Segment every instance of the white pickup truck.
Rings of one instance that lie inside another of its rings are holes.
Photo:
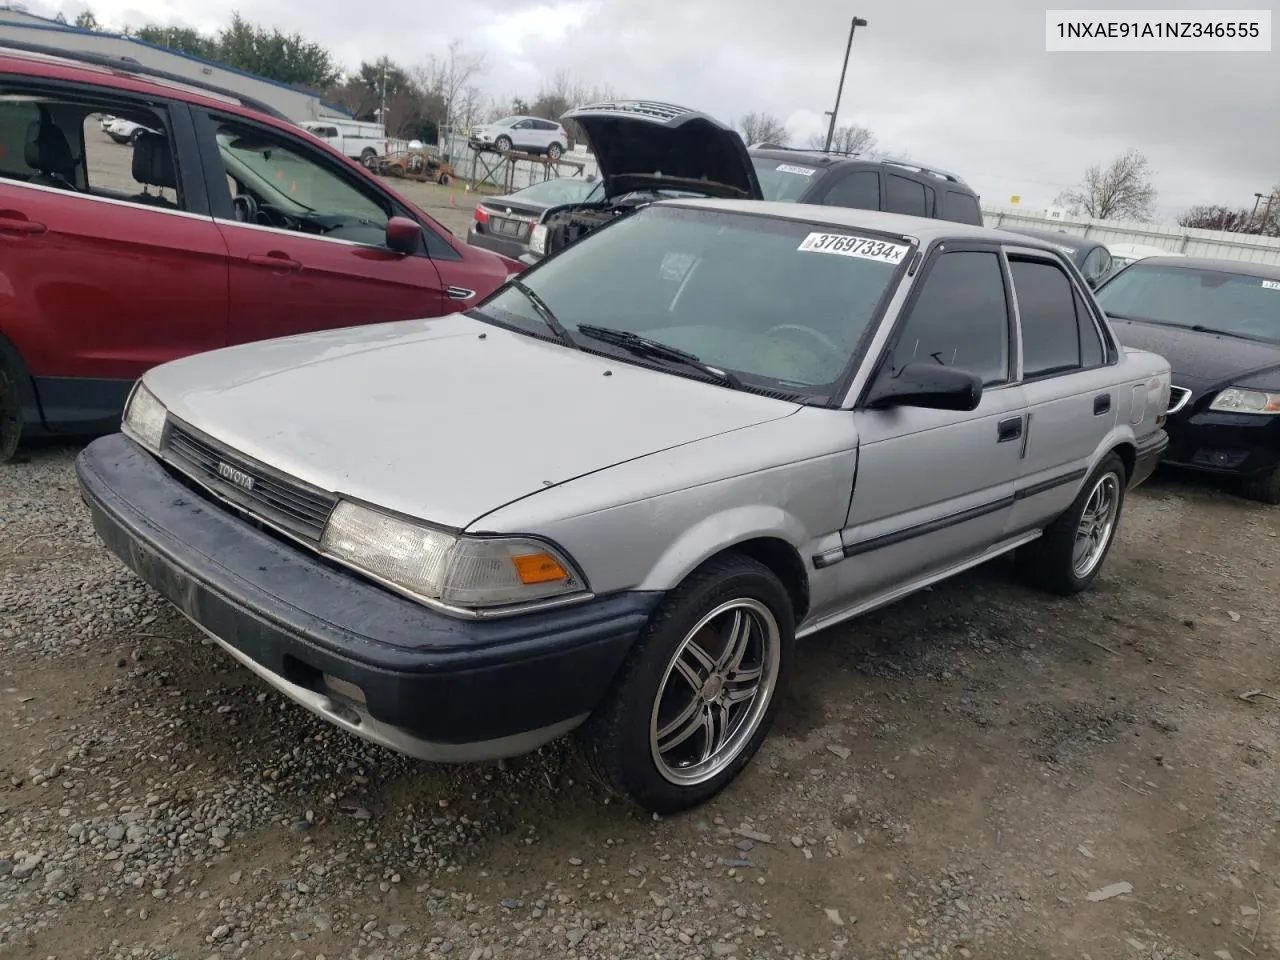
[[[339,150],[346,156],[367,165],[372,158],[387,152],[387,138],[384,126],[378,123],[332,119],[309,121],[300,124],[305,130]]]

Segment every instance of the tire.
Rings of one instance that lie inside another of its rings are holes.
[[[147,131],[140,129],[135,129],[129,136],[127,142],[131,145],[136,144]]]
[[[608,696],[574,736],[575,748],[589,770],[612,792],[648,811],[663,815],[694,807],[713,797],[737,776],[754,755],[767,734],[788,679],[794,647],[794,611],[786,588],[768,568],[745,556],[729,553],[706,562],[663,600],[623,664]],[[718,721],[721,745],[708,760],[688,762],[696,755],[703,755]],[[748,625],[746,633],[709,633],[702,628]],[[737,657],[730,657],[730,636],[743,636]],[[734,690],[751,695],[735,704],[726,699]],[[659,751],[658,733],[665,727],[668,747]],[[706,669],[716,657],[723,665],[719,672]],[[712,718],[712,730],[701,724],[702,718]]]
[[[438,178],[439,185],[445,185],[447,186],[450,182],[450,176],[446,173],[441,173]]]
[[[1270,505],[1280,505],[1280,465],[1263,473],[1243,480],[1240,487],[1240,494],[1248,499]]]
[[[1041,537],[1018,551],[1017,562],[1025,580],[1038,588],[1064,596],[1074,595],[1086,589],[1098,575],[1113,544],[1120,523],[1127,485],[1127,470],[1120,456],[1113,452],[1107,455],[1089,477],[1072,505],[1045,529]],[[1092,538],[1094,545],[1078,565],[1076,559],[1076,548],[1086,510],[1100,491],[1111,500],[1104,515],[1110,518],[1102,532],[1095,528]]]
[[[7,463],[15,458],[22,432],[22,418],[21,399],[16,378],[0,354],[0,463]]]
[[[547,155],[552,160],[559,160],[563,153],[563,147],[557,143],[551,143],[547,149]]]
[[[360,156],[360,163],[367,168],[371,167],[371,163],[377,155],[376,151],[372,148],[365,147]]]
[[[503,135],[495,139],[494,144],[495,148],[501,152],[509,152],[512,148],[512,140],[507,136]]]

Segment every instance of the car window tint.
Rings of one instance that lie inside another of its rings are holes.
[[[184,209],[168,130],[160,113],[123,106],[111,116],[100,113],[100,105],[61,99],[35,100],[28,95],[0,94],[0,176],[40,186],[164,209]]]
[[[880,206],[879,175],[876,171],[868,170],[854,172],[840,179],[830,190],[822,202],[826,205],[872,210],[878,210]]]
[[[1081,366],[1087,369],[1099,366],[1104,363],[1106,353],[1095,322],[1078,290],[1073,288],[1075,307],[1080,338],[1081,356]]]
[[[978,201],[971,195],[951,190],[945,192],[945,208],[944,215],[947,220],[974,225],[982,225],[983,221]]]
[[[1081,364],[1081,342],[1077,321],[1073,289],[1065,272],[1049,262],[1011,258],[1010,264],[1014,296],[1017,304],[1021,330],[1024,380],[1079,368]]]
[[[938,363],[963,369],[981,376],[987,385],[1007,382],[1009,375],[1010,340],[1007,301],[999,258],[996,253],[980,251],[957,251],[940,255],[929,268],[921,289],[895,342],[891,362],[895,371],[910,362]]]
[[[322,155],[271,131],[225,122],[218,127],[217,142],[225,173],[239,186],[240,194],[252,202],[241,201],[235,208],[237,220],[249,216],[255,225],[379,246],[385,245],[385,228],[390,215],[379,200],[361,190],[319,160]]]
[[[1280,342],[1280,279],[1201,267],[1156,265],[1140,260],[1103,285],[1097,294],[1102,310],[1118,317],[1182,327],[1202,325],[1223,333]],[[1248,270],[1250,265],[1242,262],[1237,269]]]
[[[924,185],[915,181],[892,174],[886,174],[886,188],[885,211],[918,216],[927,216],[925,189]]]

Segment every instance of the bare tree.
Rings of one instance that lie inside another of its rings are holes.
[[[836,127],[832,139],[831,150],[837,153],[850,154],[872,153],[876,150],[877,139],[870,129],[857,124],[851,124]],[[813,149],[824,149],[826,142],[826,134],[814,134],[809,139],[809,146]]]
[[[1233,208],[1223,205],[1201,205],[1192,207],[1178,218],[1177,223],[1183,227],[1204,229],[1273,237],[1280,237],[1280,185],[1272,192],[1270,204],[1264,196],[1255,208]]]
[[[789,140],[789,135],[783,122],[774,115],[766,112],[750,112],[739,119],[735,125],[748,145],[759,143],[773,143],[785,146]]]
[[[414,80],[424,92],[437,94],[444,105],[440,125],[447,127],[453,126],[460,103],[459,96],[472,80],[485,73],[488,67],[486,54],[468,52],[463,49],[461,40],[454,38],[448,45],[446,53],[442,56],[432,55],[412,72]]]
[[[1079,187],[1059,194],[1054,203],[1065,207],[1073,214],[1084,214],[1093,219],[1120,219],[1147,221],[1152,219],[1157,195],[1147,157],[1131,148],[1104,168],[1096,164],[1088,168]]]

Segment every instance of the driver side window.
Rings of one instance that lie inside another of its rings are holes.
[[[237,221],[316,236],[381,246],[385,244],[385,232],[390,213],[380,202],[357,188],[310,153],[301,143],[259,128],[225,122],[217,125],[217,145]]]

